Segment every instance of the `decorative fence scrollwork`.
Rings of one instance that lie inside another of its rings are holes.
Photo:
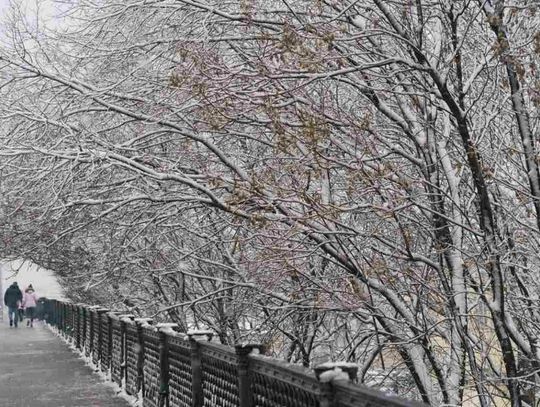
[[[420,403],[393,398],[374,390],[350,382],[355,377],[357,368],[348,364],[332,364],[315,368],[315,372],[277,360],[254,354],[253,350],[261,347],[256,344],[237,345],[234,349],[210,341],[212,336],[210,332],[179,333],[173,330],[174,324],[161,324],[153,325],[151,320],[141,319],[100,308],[48,299],[43,299],[38,306],[40,317],[53,326],[83,354],[90,358],[103,372],[108,372],[111,380],[120,386],[129,394],[142,400],[143,407],[380,407],[421,407]],[[340,379],[344,374],[350,380],[328,380],[335,376],[327,372],[340,367]]]

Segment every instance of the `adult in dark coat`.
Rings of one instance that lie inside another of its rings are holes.
[[[4,302],[8,309],[8,313],[10,324],[10,326],[18,327],[18,308],[22,301],[23,296],[21,291],[18,286],[17,282],[14,282],[6,291],[4,295]]]

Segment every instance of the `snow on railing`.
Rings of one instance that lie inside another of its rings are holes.
[[[212,342],[213,331],[198,331],[178,332],[177,324],[154,324],[151,319],[135,317],[101,308],[46,299],[39,304],[38,313],[70,343],[72,347],[93,363],[103,376],[116,383],[122,391],[135,398],[138,404],[146,407],[228,405],[243,407],[259,406],[278,407],[298,406],[341,407],[363,406],[368,399],[371,407],[385,406],[394,407],[420,407],[420,403],[398,399],[355,383],[358,366],[351,363],[336,362],[319,365],[312,371],[264,356],[264,348],[258,344],[238,344],[233,348]]]

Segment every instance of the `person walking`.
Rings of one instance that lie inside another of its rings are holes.
[[[18,327],[18,308],[22,301],[23,297],[22,293],[18,286],[17,282],[13,282],[9,288],[6,291],[4,295],[4,303],[8,308],[8,315],[10,323],[10,327],[13,326]]]
[[[27,322],[27,326],[33,327],[33,320],[35,317],[35,312],[37,304],[37,296],[33,288],[32,284],[28,284],[30,285],[25,289],[24,297],[23,295],[22,305],[26,312]]]

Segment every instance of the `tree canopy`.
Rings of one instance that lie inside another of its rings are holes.
[[[59,8],[56,24],[42,26],[13,9],[0,55],[1,99],[0,162],[0,256],[7,258],[26,258],[54,270],[70,290],[73,300],[120,304],[135,312],[178,321],[183,327],[202,326],[215,330],[223,344],[248,339],[266,342],[273,354],[306,365],[330,358],[359,363],[361,381],[434,405],[533,405],[539,372],[540,198],[539,144],[540,140],[540,23],[538,2],[521,0],[242,0],[234,3],[214,0],[81,1]]]

